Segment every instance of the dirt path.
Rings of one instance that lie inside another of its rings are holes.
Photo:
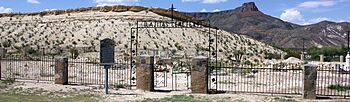
[[[6,85],[2,80],[1,83],[1,87],[0,98],[7,95],[3,93],[15,92],[13,93],[19,93],[24,95],[27,94],[38,94],[36,95],[41,96],[37,98],[49,99],[51,98],[58,99],[63,98],[64,101],[67,97],[73,99],[67,101],[84,101],[83,98],[92,98],[87,101],[93,101],[93,102],[97,101],[102,102],[123,102],[132,101],[130,102],[137,101],[175,101],[209,101],[238,102],[285,102],[308,101],[315,101],[313,102],[321,101],[328,102],[332,101],[336,102],[341,101],[346,101],[350,102],[350,101],[346,100],[336,99],[338,100],[303,100],[298,96],[291,96],[273,95],[275,96],[260,94],[236,94],[232,93],[214,94],[193,94],[189,91],[153,92],[147,92],[139,90],[117,89],[110,89],[110,94],[106,95],[104,94],[104,90],[102,86],[86,86],[64,85],[56,85],[52,83],[48,83],[16,82],[10,85]],[[13,102],[20,101],[25,101],[23,100],[13,100]],[[83,99],[81,100],[73,100],[75,99]],[[4,100],[9,99],[5,97]]]

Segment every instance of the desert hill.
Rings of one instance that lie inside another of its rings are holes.
[[[200,12],[184,13],[187,15],[193,17],[197,19],[209,19],[212,23],[212,25],[219,28],[227,31],[246,35],[252,38],[260,41],[265,42],[271,45],[284,48],[302,48],[302,39],[305,39],[305,47],[340,47],[346,45],[346,33],[350,28],[350,23],[346,22],[338,23],[326,21],[315,24],[307,25],[299,25],[284,21],[278,18],[273,17],[263,13],[263,12],[258,9],[254,2],[248,2],[239,7],[234,9],[216,12]]]
[[[111,7],[105,7],[104,9],[100,7],[90,8],[92,10],[84,9],[61,10],[22,14],[3,14],[0,18],[0,36],[1,46],[9,50],[7,52],[16,53],[30,49],[36,51],[34,52],[57,54],[63,53],[69,51],[69,49],[84,49],[83,55],[90,56],[98,56],[99,46],[99,41],[105,38],[110,38],[115,40],[117,50],[121,55],[125,55],[129,54],[130,46],[130,32],[132,27],[134,27],[137,20],[161,21],[170,20],[166,13],[161,15],[151,9],[133,10],[132,9],[120,10],[115,9],[109,10],[107,8],[118,8],[118,6]],[[208,29],[188,28],[182,28],[170,29],[166,28],[158,29],[152,28],[154,29],[143,29],[139,30],[139,39],[140,43],[139,48],[141,50],[174,50],[181,55],[189,55],[194,56],[198,50],[204,52],[208,49]],[[218,45],[219,57],[224,59],[236,52],[242,52],[246,55],[248,59],[254,58],[259,59],[263,59],[269,53],[278,54],[285,53],[281,51],[261,42],[248,38],[245,36],[227,32],[223,30],[218,30]],[[178,20],[186,16],[179,15],[175,18]],[[66,13],[59,13],[62,11],[66,11]],[[95,10],[95,8],[99,8],[99,10]],[[168,11],[166,10],[158,10],[161,11]]]

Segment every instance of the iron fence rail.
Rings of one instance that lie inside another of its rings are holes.
[[[251,93],[259,93],[280,94],[301,94],[302,90],[302,69],[290,66],[271,67],[271,68],[255,66],[251,65],[236,65],[220,64],[215,67],[212,66],[210,69],[210,86],[211,90],[222,91],[236,92]]]
[[[287,65],[283,64],[270,66],[238,65],[222,63],[218,64],[211,64],[209,66],[209,89],[217,91],[239,92],[246,93],[258,93],[281,94],[294,94],[299,95],[302,93],[303,77],[302,79],[303,68],[303,64],[293,64]],[[6,57],[0,59],[1,67],[1,78],[3,79],[12,78],[18,80],[54,81],[55,67],[55,62],[54,58],[40,57],[23,58],[15,57]],[[320,96],[334,96],[346,98],[350,98],[350,72],[345,70],[345,65],[319,65],[317,68],[318,75],[316,80],[317,84],[316,94]],[[103,85],[105,72],[102,65],[101,67],[98,62],[87,58],[82,58],[78,59],[68,59],[68,76],[70,84],[89,85]],[[187,72],[191,66],[184,66],[180,64],[177,69],[168,70],[166,66],[164,71],[156,72],[155,77],[156,87],[171,87],[177,89],[179,84],[186,88],[190,88],[190,72]],[[130,60],[119,59],[109,70],[109,84],[116,87],[125,87],[135,85],[134,81],[130,80],[136,80],[134,72],[135,68],[131,68]],[[174,81],[178,81],[179,77],[182,80],[186,80],[186,83],[172,82]],[[177,73],[180,69],[186,69],[185,73]],[[175,83],[176,86],[171,86]]]
[[[317,95],[328,96],[335,96],[347,98],[350,98],[350,72],[348,71],[342,70],[346,68],[345,67],[344,65],[337,64],[339,65],[322,65],[318,66],[317,85],[316,93]]]
[[[103,85],[105,81],[105,71],[104,67],[99,64],[98,62],[89,60],[90,59],[85,59],[81,58],[83,59],[69,59],[68,62],[68,72],[69,83],[72,84],[94,85]],[[131,80],[130,76],[131,72],[130,63],[127,61],[119,61],[115,63],[109,68],[108,75],[109,75],[108,82],[111,85],[118,87],[125,87],[131,85],[129,80]]]
[[[35,57],[27,58],[11,57],[7,57],[5,58],[1,58],[1,77],[4,79],[8,79],[8,78],[12,79],[27,80],[46,81],[54,81],[54,77],[55,63],[54,59],[45,57]]]
[[[210,64],[209,67],[210,72],[209,77],[209,85],[210,89],[216,91],[220,91],[240,93],[257,93],[280,94],[294,94],[298,95],[302,94],[303,76],[303,64],[282,64],[266,67],[250,65],[237,65],[223,64],[219,64]],[[346,66],[338,64],[334,64],[332,65],[319,65],[317,68],[317,74],[318,72],[316,83],[316,94],[320,96],[335,96],[345,98],[350,98],[350,72],[343,70]]]

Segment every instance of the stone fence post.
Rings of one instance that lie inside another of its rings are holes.
[[[154,89],[154,57],[152,56],[146,55],[142,55],[137,59],[136,66],[136,85],[137,89],[140,89],[146,91],[153,91]]]
[[[67,85],[68,83],[68,58],[57,58],[55,62],[56,66],[55,64],[55,84]]]
[[[2,60],[2,56],[0,54],[0,81],[2,77],[1,74],[2,76],[2,70],[1,72],[2,68],[1,66],[3,65],[1,64]]]
[[[339,60],[340,62],[344,62],[344,56],[342,55],[338,58],[341,58]]]
[[[303,75],[303,91],[302,95],[303,99],[316,99],[316,88],[317,72],[317,66],[312,64],[306,64],[305,66],[304,64]]]
[[[301,54],[300,56],[300,60],[303,61],[304,61],[304,54]]]
[[[281,60],[285,60],[285,54],[282,53],[281,56],[280,60],[281,58]]]
[[[324,55],[320,55],[320,62],[324,62]]]
[[[198,93],[207,94],[208,92],[208,57],[202,56],[198,56],[194,58],[192,62],[193,67],[191,69],[191,89],[192,93]]]

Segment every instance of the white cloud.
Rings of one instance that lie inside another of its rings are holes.
[[[203,0],[202,3],[209,4],[213,4],[217,3],[226,2],[228,0]]]
[[[214,9],[216,10],[213,10],[213,12],[217,12],[221,10],[218,9]]]
[[[310,24],[318,23],[318,22],[326,20],[338,22],[341,21],[345,21],[343,20],[335,20],[325,17],[311,18],[313,19],[306,20],[303,18],[303,14],[300,12],[308,8],[311,9],[316,9],[314,10],[320,9],[323,7],[329,7],[334,6],[339,3],[344,2],[346,2],[346,0],[313,0],[315,1],[309,1],[303,2],[299,4],[295,7],[284,10],[280,16],[280,19],[290,22],[303,25]],[[348,1],[350,0],[347,0]]]
[[[53,11],[58,9],[46,9],[43,11]]]
[[[183,2],[196,2],[201,0],[180,0]]]
[[[322,21],[326,21],[325,20],[329,21],[332,19],[325,17],[318,17],[320,18],[315,18],[311,19],[304,23],[304,25],[317,23]]]
[[[97,3],[97,6],[105,6],[120,5],[136,5],[138,2],[138,0],[95,0],[95,3]]]
[[[28,3],[35,4],[39,4],[41,3],[37,0],[27,0]]]
[[[301,24],[305,23],[305,19],[304,21],[302,14],[296,9],[286,9],[280,16],[280,17],[282,20],[294,23]]]
[[[318,1],[310,1],[304,2],[299,4],[298,7],[303,8],[310,8],[325,7],[333,6],[338,3],[337,2],[336,0],[320,0]]]
[[[196,2],[200,1],[201,3],[208,4],[213,4],[229,1],[227,0],[180,0],[183,2]]]
[[[217,12],[221,10],[217,9],[216,9],[212,11],[208,11],[205,9],[203,9],[199,12]]]
[[[1,6],[0,9],[0,13],[8,13],[13,12],[13,9],[9,8],[6,8]]]

